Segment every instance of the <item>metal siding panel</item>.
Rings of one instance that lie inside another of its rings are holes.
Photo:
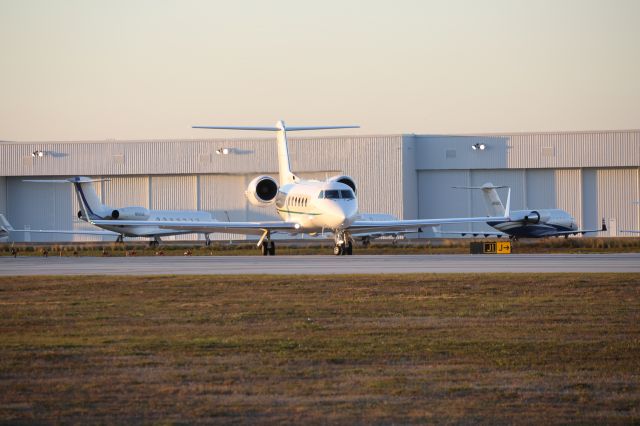
[[[553,169],[534,169],[526,171],[526,179],[525,208],[534,209],[550,209],[557,208],[557,202],[558,196],[557,192],[556,177]]]
[[[403,204],[403,219],[419,219],[419,215],[418,196],[419,192],[418,185],[418,172],[416,168],[416,156],[415,137],[403,136],[401,148],[401,171],[402,193],[401,199]]]
[[[199,210],[208,211],[218,220],[223,221],[247,221],[247,212],[246,205],[247,201],[244,196],[245,184],[245,177],[241,175],[201,175],[199,178],[199,197],[200,201]],[[239,234],[212,234],[210,238],[218,240],[239,239],[244,239],[246,236]]]
[[[150,197],[150,208],[156,210],[197,210],[197,181],[196,176],[152,176],[150,179],[150,188],[151,192]]]
[[[635,207],[632,203],[637,193],[638,169],[598,169],[596,173],[598,197],[597,213],[599,218],[615,219],[617,224],[618,236],[620,230],[627,229],[637,229],[638,223],[637,215]],[[616,230],[612,229],[612,233]]]
[[[29,227],[33,229],[51,229],[68,230],[72,229],[73,213],[71,209],[73,192],[71,185],[61,184],[33,183],[23,182],[21,178],[7,178],[7,195],[8,219],[13,226],[18,229]],[[30,234],[29,240],[35,242],[72,241],[72,235],[56,234]],[[16,235],[16,241],[25,241],[25,235]]]
[[[436,171],[420,171],[418,174],[418,216],[423,219],[436,218],[459,217],[468,216],[470,208],[470,192],[463,190],[457,190],[450,188],[453,186],[467,186],[469,178],[468,171],[460,170],[440,170]],[[467,231],[471,230],[471,225],[467,224],[441,225],[441,231]],[[428,236],[434,236],[432,228],[428,227],[424,229],[423,235]]]
[[[359,211],[366,213],[387,213],[402,218],[404,214],[402,198],[403,194],[402,167],[402,135],[392,135],[390,136],[349,136],[297,138],[289,140],[290,154],[293,171],[297,173],[306,172],[324,172],[334,170],[339,174],[350,175],[355,181],[358,188]]]
[[[583,227],[582,208],[582,202],[581,173],[579,169],[560,169],[554,171],[555,191],[556,198],[555,202],[556,208],[562,209],[566,211],[574,217],[579,227]]]
[[[109,182],[103,182],[101,186],[103,193],[101,198],[105,204],[113,208],[118,208],[134,206],[149,208],[149,177],[145,176],[131,176],[121,177],[111,176]]]
[[[0,157],[3,171],[9,176],[48,175],[64,176],[89,175],[119,176],[124,175],[225,174],[269,174],[277,177],[276,138],[248,139],[220,139],[149,141],[60,142],[52,143],[0,143]],[[402,192],[402,137],[398,135],[386,136],[374,136],[290,138],[290,155],[294,171],[299,173],[338,170],[353,177],[360,187],[362,210],[370,212],[390,213],[403,217]],[[30,153],[37,149],[47,150],[57,154],[31,160]],[[222,147],[231,148],[231,155],[216,155],[215,150]],[[382,190],[391,195],[385,197],[377,196]],[[123,162],[114,161],[114,156],[122,156]]]
[[[598,225],[599,220],[598,218],[599,214],[598,211],[599,197],[597,181],[597,169],[581,169],[582,205],[582,227],[586,229],[595,229]]]

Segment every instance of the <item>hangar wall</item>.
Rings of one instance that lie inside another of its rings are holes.
[[[0,175],[10,177],[44,176],[65,177],[77,175],[114,178],[113,182],[100,185],[120,185],[120,191],[109,192],[107,202],[124,205],[128,203],[151,208],[158,206],[171,206],[176,209],[181,205],[204,208],[206,203],[197,198],[203,189],[198,176],[228,176],[227,180],[241,179],[234,184],[234,188],[239,188],[242,179],[242,190],[237,192],[245,204],[243,210],[257,218],[275,218],[273,212],[247,205],[244,199],[244,190],[253,177],[264,174],[278,177],[276,144],[273,138],[221,138],[194,140],[103,141],[69,142],[0,142]],[[362,212],[382,212],[404,217],[403,190],[403,176],[401,172],[403,137],[399,135],[374,135],[370,136],[289,137],[290,157],[293,171],[304,177],[324,178],[331,175],[347,174],[353,177],[358,185],[359,205]],[[214,204],[224,211],[237,209],[240,199],[225,207],[229,199],[218,192],[207,208]],[[154,188],[166,195],[162,198],[149,199]],[[215,151],[223,147],[229,148],[229,155],[217,155]],[[147,180],[147,185],[159,185],[145,188],[140,180],[128,182],[134,177]],[[149,184],[148,176],[168,177]],[[120,198],[126,194],[134,198],[134,202],[126,202]],[[42,157],[33,157],[31,153],[38,150],[46,154]],[[13,192],[14,199],[20,192]]]
[[[512,186],[512,208],[560,208],[568,210],[584,228],[598,228],[603,216],[614,220],[615,230],[640,229],[640,208],[630,202],[640,199],[640,130],[624,131],[473,135],[396,135],[297,137],[289,139],[292,167],[301,177],[323,179],[329,176],[347,174],[357,180],[360,212],[393,214],[402,218],[428,218],[486,214],[481,195],[478,191],[452,190],[451,186],[479,186],[486,182]],[[211,211],[218,220],[277,220],[274,209],[263,209],[249,205],[244,196],[247,185],[257,175],[268,174],[278,178],[275,142],[270,138],[248,139],[221,139],[181,140],[59,142],[0,142],[0,212],[4,211],[15,227],[29,226],[33,229],[94,229],[75,217],[79,207],[69,185],[26,184],[21,180],[29,177],[56,178],[78,175],[110,177],[112,181],[95,184],[103,203],[116,207],[132,205],[165,209],[193,209]],[[480,230],[489,228],[482,224],[443,226],[443,230]],[[217,155],[216,150],[223,147],[230,148],[230,155]],[[33,150],[45,151],[44,157],[31,157]],[[472,150],[472,144],[485,144],[485,150]],[[92,240],[100,237],[75,236],[74,240]],[[44,236],[45,240],[58,240],[72,237]],[[499,190],[501,196],[506,202],[506,190]],[[220,239],[243,238],[223,235]]]

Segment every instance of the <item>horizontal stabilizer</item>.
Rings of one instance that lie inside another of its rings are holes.
[[[23,182],[36,183],[86,183],[107,181],[111,181],[111,179],[105,178],[100,178],[96,179],[85,177],[81,177],[77,176],[72,178],[62,179],[33,179],[23,180]]]
[[[197,129],[211,129],[234,130],[242,130],[263,131],[276,131],[283,130],[276,127],[259,127],[237,126],[192,126],[192,128]]]
[[[191,126],[195,129],[209,129],[232,130],[264,131],[280,131],[284,130],[289,131],[304,131],[317,130],[358,128],[361,127],[356,125],[336,126],[296,126],[290,127],[282,124],[282,127],[272,126]]]
[[[508,186],[496,186],[492,185],[488,184],[490,185],[476,186],[452,186],[452,188],[457,189],[481,189],[479,190],[486,189],[495,189],[508,188]]]
[[[286,127],[285,130],[290,131],[298,131],[317,130],[338,129],[360,128],[360,126],[354,125],[350,125],[346,126],[321,126],[299,127]]]

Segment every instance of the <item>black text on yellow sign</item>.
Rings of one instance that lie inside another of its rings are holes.
[[[511,254],[511,242],[487,242],[483,244],[483,253],[488,254]]]
[[[511,242],[507,241],[505,242],[491,241],[493,242],[470,242],[470,254],[511,254]]]

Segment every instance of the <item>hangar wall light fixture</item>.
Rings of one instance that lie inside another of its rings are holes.
[[[475,151],[479,150],[482,151],[486,149],[486,145],[482,143],[477,143],[473,145],[472,144],[472,149]]]
[[[36,158],[40,158],[45,156],[45,152],[40,150],[37,150],[31,153],[32,158],[33,157]]]
[[[232,150],[233,149],[224,147],[225,148],[220,148],[216,149],[215,153],[218,155],[227,155],[231,153]]]

